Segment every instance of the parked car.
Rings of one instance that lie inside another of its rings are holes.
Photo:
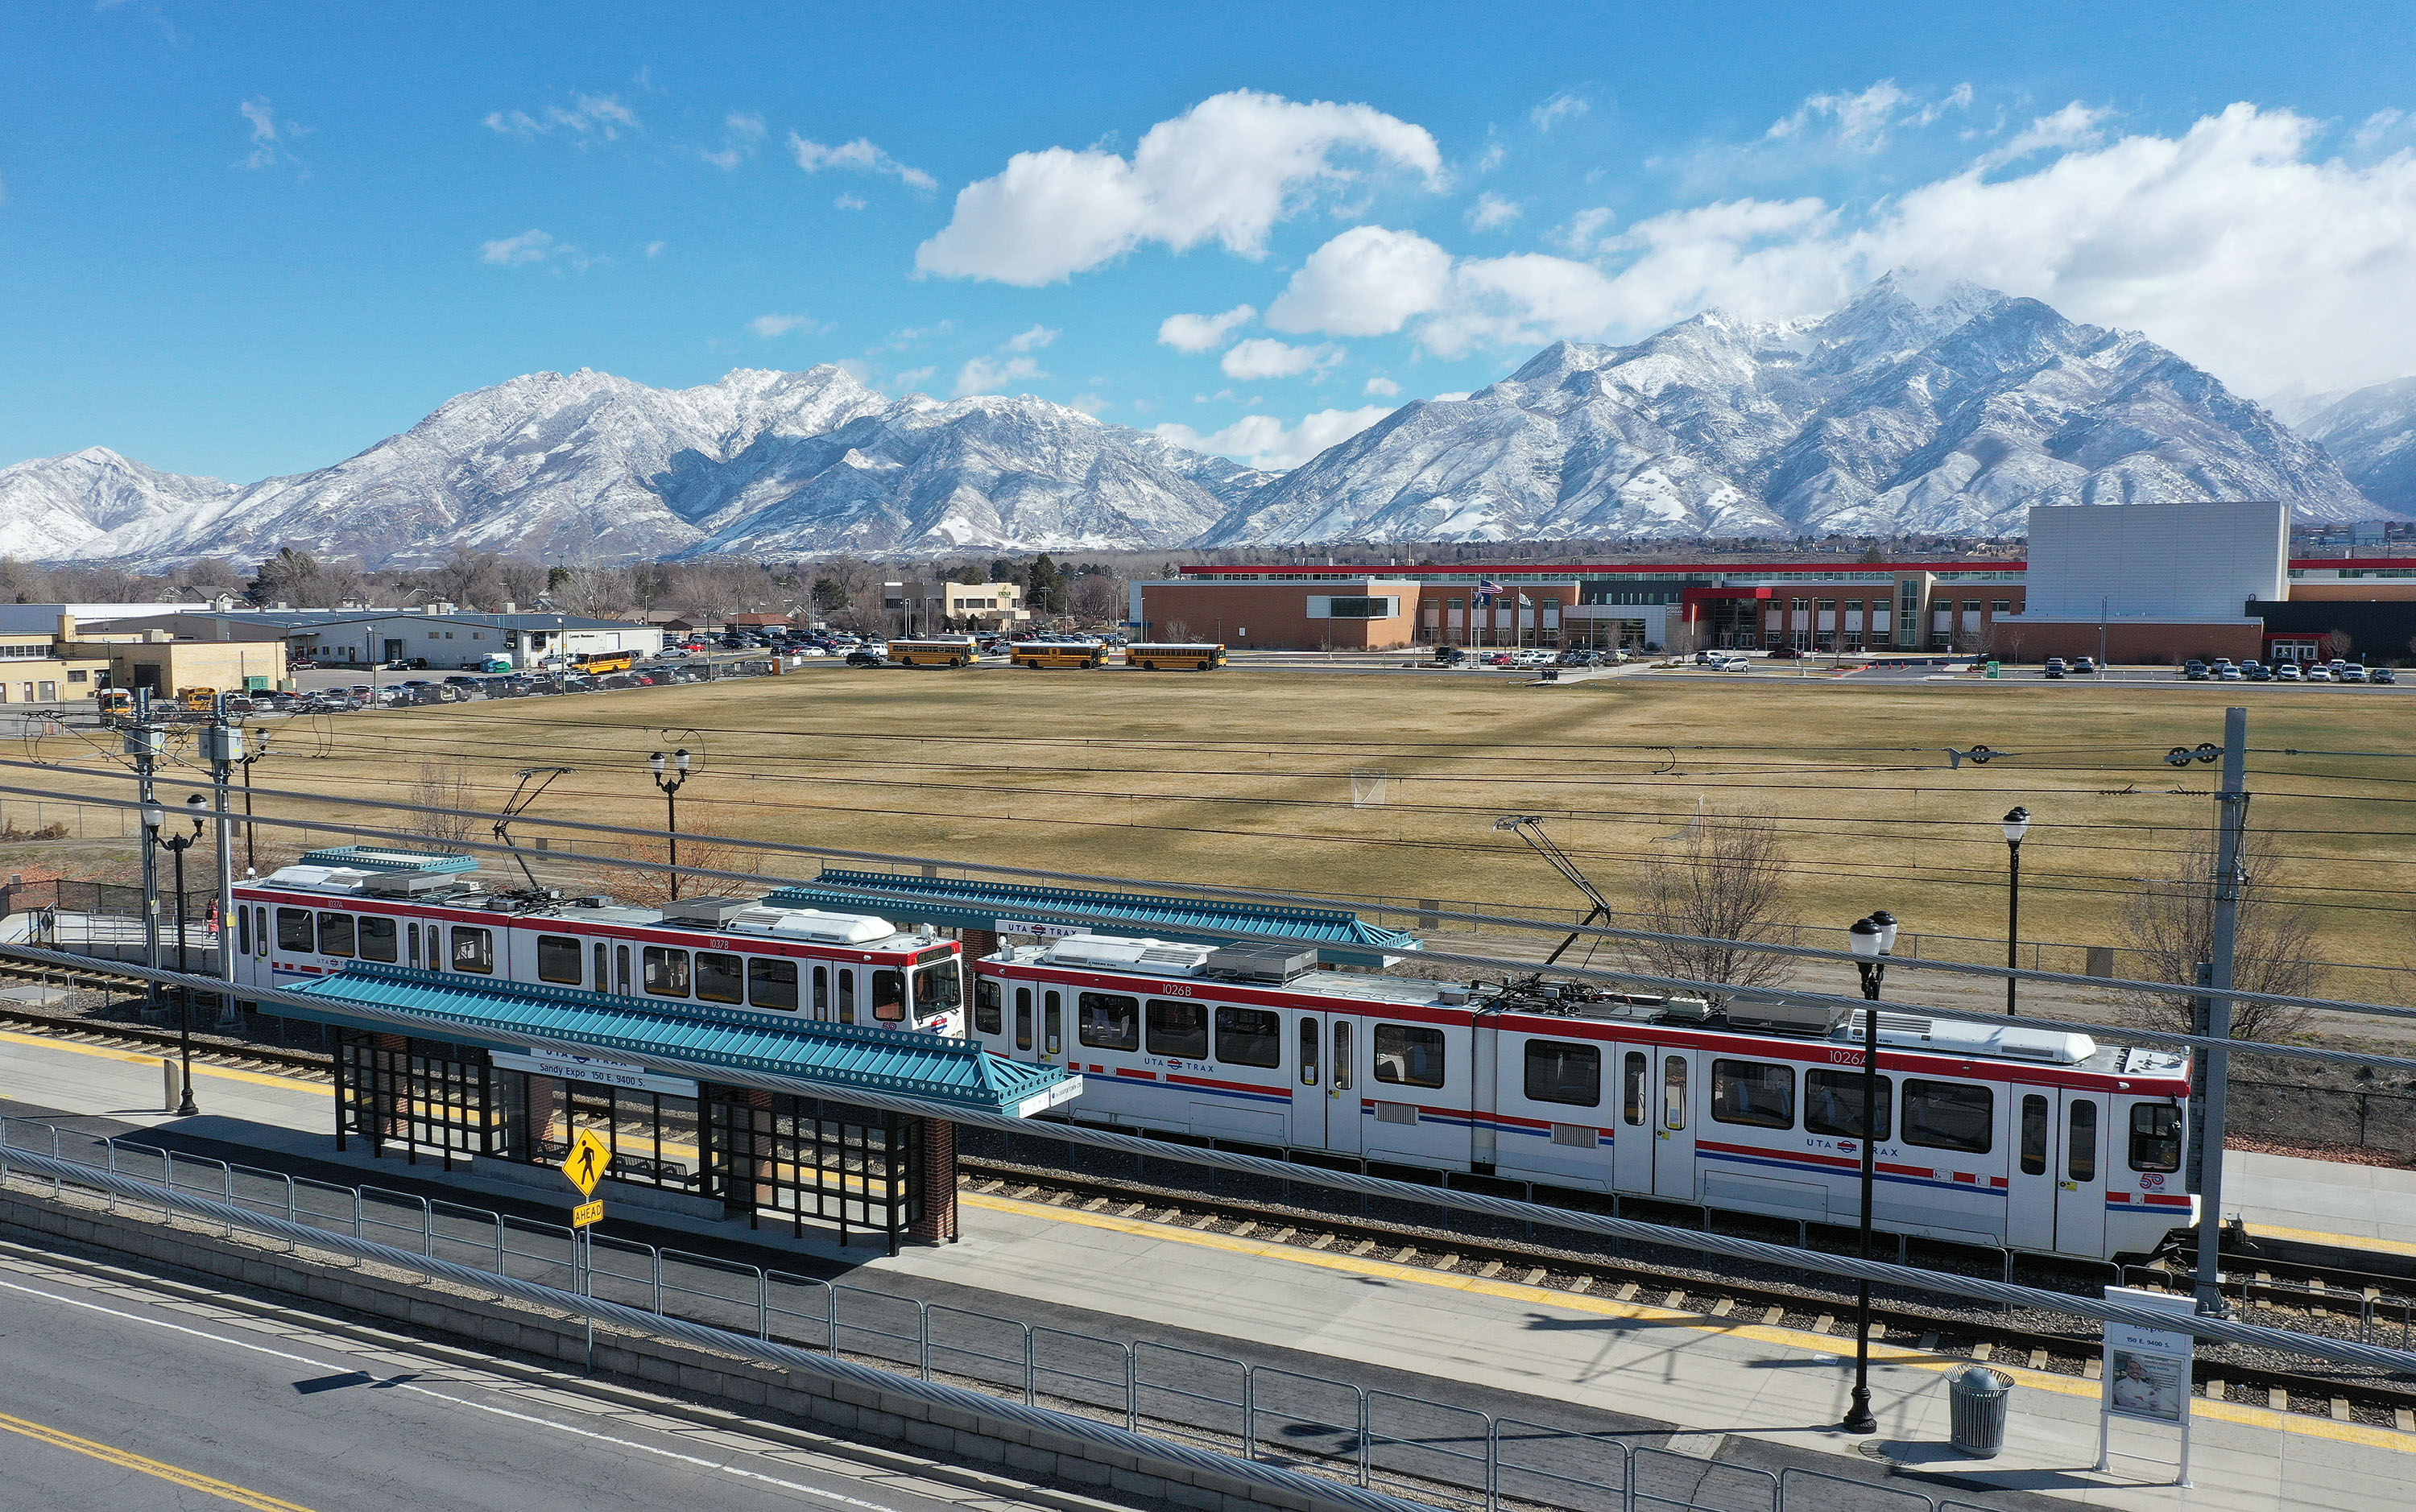
[[[2043,672],[2049,676],[2061,676],[2069,670],[2068,664],[2061,656],[2051,656],[2046,659],[2043,666]]]
[[[2217,668],[2217,678],[2221,681],[2243,681],[2244,675],[2237,666],[2225,666]]]
[[[2363,683],[2367,681],[2367,669],[2360,664],[2350,664],[2335,669],[2335,676],[2338,681],[2352,683]]]
[[[1512,653],[1504,651],[1487,654],[1480,659],[1484,666],[1504,667],[1512,666],[1514,661]]]
[[[2259,664],[2245,664],[2242,669],[2245,680],[2261,682],[2273,681],[2273,670]]]
[[[2103,670],[2093,656],[2082,655],[2073,659],[2069,670],[2076,674],[2095,674]]]
[[[2191,659],[2184,664],[2183,676],[2189,681],[2205,681],[2210,679],[2211,671],[2206,663],[2196,659]]]
[[[2378,666],[2370,669],[2368,673],[2369,681],[2376,684],[2393,685],[2396,681],[2395,674],[2393,668],[2386,666]]]
[[[1438,646],[1434,653],[1434,663],[1439,666],[1457,666],[1464,664],[1470,659],[1467,651],[1461,648],[1446,646]]]
[[[2293,663],[2283,663],[2274,669],[2274,681],[2288,682],[2300,682],[2304,681],[2304,674],[2301,666]]]
[[[859,648],[849,652],[845,658],[845,665],[852,667],[879,667],[886,665],[886,657],[883,652],[867,648]]]
[[[2308,668],[2305,673],[2305,681],[2309,682],[2318,682],[2332,683],[2336,680],[2330,666],[2317,666]]]
[[[1797,659],[1805,657],[1808,653],[1800,648],[1789,646],[1771,649],[1767,653],[1768,657],[1774,660]]]

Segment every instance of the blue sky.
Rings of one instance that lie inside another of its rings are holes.
[[[0,30],[0,463],[104,443],[156,466],[242,481],[328,464],[407,426],[455,394],[536,369],[592,367],[663,386],[709,382],[730,369],[841,363],[885,392],[1025,391],[1273,465],[1287,465],[1405,399],[1480,387],[1554,337],[1630,340],[1711,304],[1768,320],[1812,312],[1895,265],[2046,298],[2075,317],[2141,329],[2253,396],[2352,387],[2416,371],[2415,9],[2406,7],[1224,6],[1215,7],[488,5],[401,7],[24,0]]]

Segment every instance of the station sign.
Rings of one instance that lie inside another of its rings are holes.
[[[622,1088],[691,1098],[699,1096],[696,1081],[657,1073],[640,1065],[581,1053],[534,1046],[522,1051],[492,1051],[490,1059],[500,1068]]]
[[[997,919],[993,921],[995,933],[1030,935],[1041,937],[1066,937],[1087,936],[1093,933],[1092,926],[1057,922],[1045,922]]]

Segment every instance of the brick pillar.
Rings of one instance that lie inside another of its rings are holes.
[[[999,949],[999,936],[994,931],[965,929],[959,932],[964,957],[969,963],[985,958],[994,953]]]
[[[957,1243],[959,1237],[956,1142],[953,1125],[945,1120],[927,1117],[921,1119],[923,1194],[922,1217],[911,1226],[909,1237],[916,1243]]]

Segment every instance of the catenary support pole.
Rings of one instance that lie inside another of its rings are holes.
[[[136,689],[136,723],[127,733],[125,750],[133,761],[137,777],[138,814],[147,814],[155,801],[155,757],[164,743],[164,732],[150,724],[147,690]],[[159,911],[159,874],[157,847],[145,831],[141,859],[144,965],[155,973],[163,968]],[[147,991],[148,1007],[155,1010],[161,1005],[159,985],[155,980]]]
[[[2234,1009],[2228,992],[2233,985],[2239,907],[2241,851],[2249,797],[2245,786],[2247,709],[2237,707],[2227,710],[2221,787],[2217,800],[2217,848],[2213,882],[2213,912],[2208,1000],[2209,1038],[2229,1040]],[[2206,1051],[2205,1097],[2199,1118],[2201,1177],[2197,1295],[2200,1311],[2218,1316],[2228,1315],[2219,1289],[2223,1179],[2229,1051],[2218,1048]]]
[[[204,754],[210,761],[213,787],[218,934],[217,962],[219,980],[233,985],[235,933],[234,908],[232,780],[234,764],[243,756],[243,731],[228,722],[225,693],[219,696]],[[226,1024],[234,1018],[234,1001],[231,992],[220,998],[219,1023]]]

